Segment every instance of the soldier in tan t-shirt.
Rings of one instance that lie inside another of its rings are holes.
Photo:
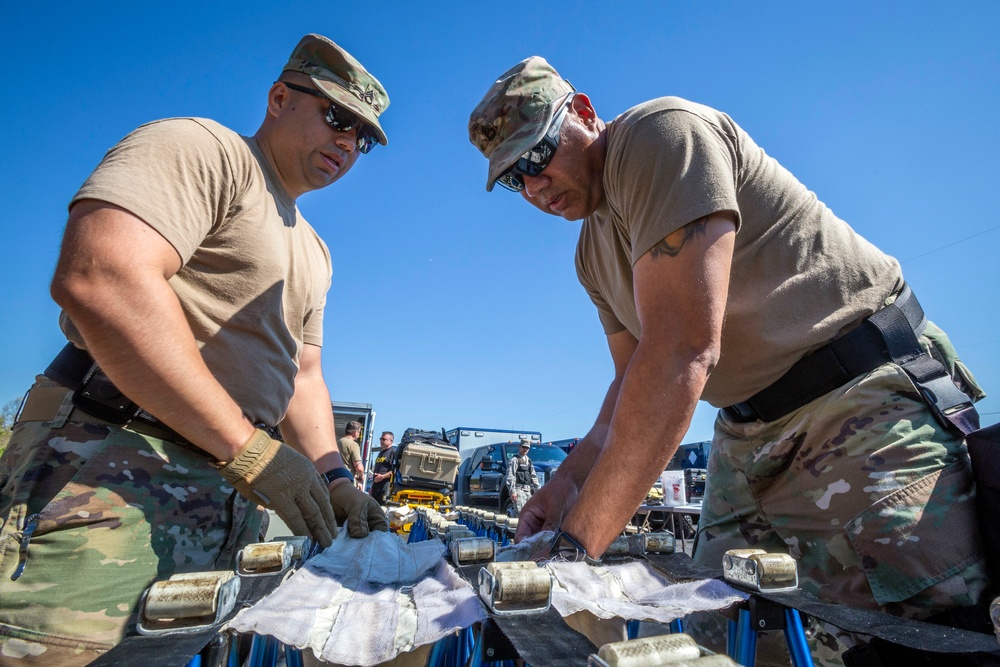
[[[357,60],[324,36],[306,35],[267,93],[265,118],[254,136],[244,137],[210,120],[193,118],[161,120],[138,128],[110,150],[73,199],[52,289],[69,344],[31,390],[0,465],[0,654],[22,657],[18,664],[87,664],[134,629],[138,599],[150,582],[181,572],[231,569],[242,545],[259,540],[260,514],[254,504],[272,508],[296,534],[309,536],[329,547],[341,522],[355,538],[388,527],[378,503],[355,487],[337,449],[330,398],[321,369],[323,314],[332,271],[328,248],[296,208],[297,198],[341,179],[376,143],[388,143],[378,119],[389,103],[384,88]],[[284,443],[267,435],[278,426]]]
[[[345,436],[338,440],[338,448],[345,466],[349,470],[355,475],[355,483],[360,485],[364,478],[364,467],[362,461],[361,451],[358,441],[360,437],[362,426],[360,422],[354,421],[349,421],[345,427]]]
[[[608,123],[599,118],[588,96],[575,91],[543,58],[531,57],[501,75],[469,117],[469,139],[489,160],[487,191],[499,182],[545,213],[583,222],[576,254],[577,275],[597,308],[616,371],[594,427],[521,513],[518,538],[559,527],[552,549],[568,557],[600,556],[627,523],[679,445],[699,399],[721,408],[709,462],[708,482],[695,558],[717,569],[726,549],[753,546],[795,556],[804,588],[827,599],[918,617],[977,602],[988,582],[978,536],[972,482],[960,432],[937,422],[894,355],[889,359],[868,317],[901,316],[903,334],[920,357],[940,365],[944,392],[956,396],[966,417],[981,393],[942,332],[924,319],[896,261],[861,238],[721,111],[668,96],[640,104]],[[908,542],[905,551],[895,547],[900,535]]]

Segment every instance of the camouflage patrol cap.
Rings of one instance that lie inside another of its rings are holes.
[[[317,34],[308,34],[302,38],[293,51],[282,71],[294,71],[309,75],[316,87],[334,102],[353,112],[375,129],[380,144],[387,145],[387,138],[378,121],[380,115],[389,105],[389,98],[382,84],[346,51],[327,38]]]
[[[491,191],[497,178],[542,139],[559,105],[575,88],[561,77],[543,57],[532,56],[502,74],[490,88],[471,114],[468,126],[470,141],[490,160],[486,190]]]

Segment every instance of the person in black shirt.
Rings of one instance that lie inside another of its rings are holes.
[[[395,460],[396,450],[393,446],[394,434],[389,431],[384,431],[380,438],[380,449],[374,463],[373,469],[373,482],[369,493],[379,502],[384,504]]]

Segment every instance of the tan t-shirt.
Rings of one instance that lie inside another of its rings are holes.
[[[242,137],[212,120],[187,118],[156,121],[138,128],[109,151],[72,200],[93,199],[114,203],[141,218],[175,247],[184,266],[170,279],[208,367],[250,419],[272,425],[281,421],[291,397],[303,343],[322,345],[323,308],[333,273],[328,247],[299,213],[292,198],[283,190],[253,139]],[[76,346],[85,347],[82,337],[64,314],[60,321],[66,335]]]
[[[627,330],[639,339],[640,327],[635,305],[632,268],[636,261],[665,236],[701,216],[722,211],[736,212],[738,223],[720,357],[701,398],[719,407],[745,400],[780,377],[795,361],[851,327],[876,310],[903,284],[899,264],[853,231],[722,112],[677,98],[665,97],[633,107],[607,125],[607,155],[604,174],[605,197],[597,211],[583,222],[576,255],[577,275],[596,306],[606,334]]]
[[[340,453],[345,465],[352,474],[356,474],[356,465],[361,459],[360,447],[357,441],[349,436],[344,436],[338,442],[338,446]]]

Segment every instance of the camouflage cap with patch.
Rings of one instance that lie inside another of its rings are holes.
[[[294,71],[309,75],[316,87],[334,102],[353,112],[374,128],[382,145],[387,145],[387,138],[377,119],[389,105],[389,98],[382,84],[363,67],[357,60],[331,40],[318,34],[308,34],[302,38],[293,51],[282,71]]]
[[[489,160],[487,190],[491,192],[497,178],[542,139],[558,106],[574,88],[542,57],[532,56],[514,66],[499,77],[470,115],[468,127],[470,140]]]

